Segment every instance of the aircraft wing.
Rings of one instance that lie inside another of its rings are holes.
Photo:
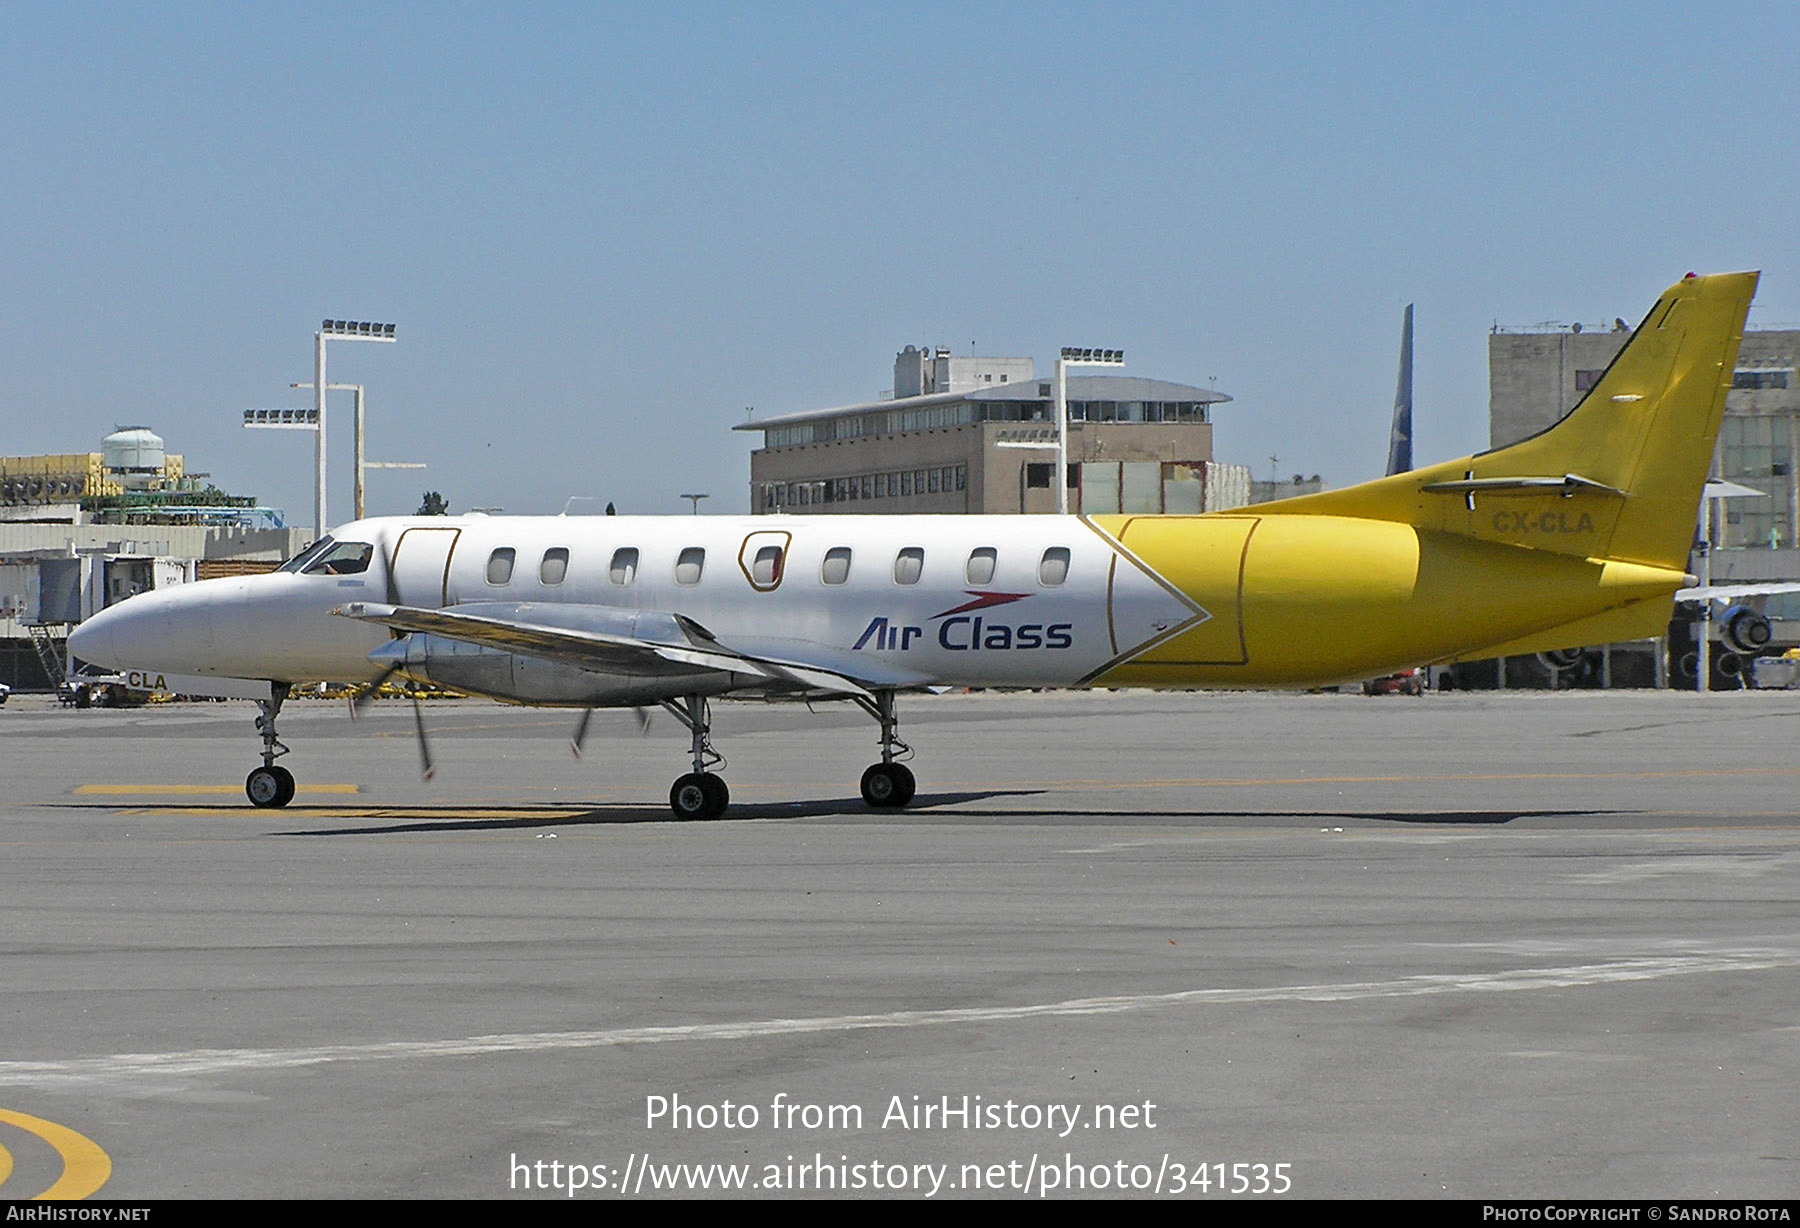
[[[718,642],[703,626],[683,616],[594,606],[482,603],[439,609],[352,602],[333,611],[343,616],[378,623],[399,631],[432,634],[500,650],[541,657],[597,671],[638,675],[667,675],[694,672],[730,672],[768,679],[768,684],[870,698],[870,687],[912,687],[932,681],[926,676],[886,666],[874,659],[844,661],[843,655],[803,641],[769,641],[732,647]]]
[[[1728,601],[1800,591],[1800,582],[1767,582],[1683,588],[1675,593],[1674,598],[1676,602]]]

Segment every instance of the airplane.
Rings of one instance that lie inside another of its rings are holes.
[[[663,706],[691,732],[691,767],[669,790],[675,818],[718,819],[730,803],[712,740],[711,701],[723,697],[846,699],[878,722],[881,758],[862,774],[861,797],[873,808],[905,807],[916,791],[896,713],[899,694],[949,686],[1217,688],[1300,688],[1350,682],[1414,667],[1662,635],[1677,592],[1696,583],[1686,572],[1696,514],[1758,273],[1687,276],[1665,292],[1594,387],[1558,424],[1511,446],[1281,502],[1200,515],[605,517],[412,517],[360,520],[337,529],[269,575],[218,579],[142,594],[100,612],[71,633],[70,654],[91,663],[189,675],[179,689],[257,699],[263,763],[245,781],[253,806],[284,807],[296,792],[275,722],[294,685],[325,680],[369,686],[396,675],[510,703],[583,709],[576,748],[593,708]]]

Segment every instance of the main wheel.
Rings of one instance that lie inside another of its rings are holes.
[[[256,808],[280,808],[286,806],[293,798],[296,788],[294,779],[287,769],[277,766],[255,768],[246,779],[245,786],[246,796]]]
[[[913,798],[916,786],[914,776],[908,768],[898,763],[874,764],[864,772],[861,782],[861,794],[867,804],[875,808],[897,808],[906,806]]]
[[[729,803],[729,791],[723,779],[710,773],[689,773],[679,778],[670,789],[670,805],[675,818],[683,821],[716,819],[724,815]]]

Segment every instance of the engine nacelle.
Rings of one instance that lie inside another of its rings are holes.
[[[371,660],[399,666],[408,677],[458,691],[511,703],[558,706],[631,706],[653,704],[683,695],[721,693],[744,680],[726,672],[634,676],[598,672],[539,657],[505,651],[437,635],[412,633],[371,655]]]
[[[1537,653],[1538,658],[1546,667],[1555,672],[1574,668],[1581,663],[1584,651],[1580,648],[1561,649]]]
[[[1721,639],[1739,654],[1755,655],[1767,646],[1772,637],[1772,628],[1767,619],[1747,606],[1737,606],[1729,609],[1720,617]]]

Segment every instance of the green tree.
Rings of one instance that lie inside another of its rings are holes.
[[[444,516],[449,514],[449,508],[446,501],[439,492],[432,490],[424,493],[421,505],[416,514],[422,516]]]

